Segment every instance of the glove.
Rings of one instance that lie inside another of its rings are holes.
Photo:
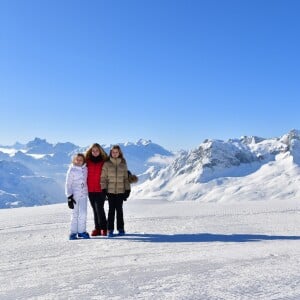
[[[74,204],[76,204],[76,202],[73,197],[73,193],[72,195],[68,197],[68,206],[70,209],[74,209]]]
[[[129,196],[131,191],[129,190],[125,190],[124,197],[124,201],[126,201]]]

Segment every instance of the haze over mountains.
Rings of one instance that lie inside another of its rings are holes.
[[[64,188],[66,171],[71,161],[73,154],[79,152],[85,152],[88,147],[80,147],[69,142],[53,144],[49,143],[44,139],[36,138],[34,140],[24,144],[17,143],[12,146],[0,146],[0,208],[39,205],[57,203],[65,201]],[[121,146],[126,156],[130,170],[136,174],[144,173],[148,168],[147,161],[155,155],[171,156],[173,154],[158,145],[148,140],[141,140],[134,143],[120,143]],[[103,145],[104,148],[108,154],[111,145]]]
[[[300,170],[300,131],[292,130],[288,133],[278,138],[243,137],[226,141],[216,140],[205,140],[195,149],[174,153],[148,140],[140,140],[134,143],[120,143],[128,163],[129,169],[134,173],[139,175],[139,183],[134,185],[131,197],[140,198],[163,198],[170,201],[183,200],[196,200],[210,202],[219,202],[253,200],[292,199],[299,196]],[[0,208],[40,205],[65,202],[64,189],[65,174],[73,154],[77,152],[84,152],[88,147],[80,147],[69,142],[53,144],[48,143],[45,139],[36,138],[26,144],[17,143],[12,146],[0,146]],[[106,151],[109,151],[110,145],[103,145]]]

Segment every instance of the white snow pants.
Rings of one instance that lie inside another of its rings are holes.
[[[71,233],[81,233],[86,232],[87,212],[87,197],[83,198],[75,198],[76,204],[74,204],[74,209],[72,210],[71,223]]]

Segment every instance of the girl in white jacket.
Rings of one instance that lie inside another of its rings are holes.
[[[81,153],[77,153],[73,158],[72,163],[67,171],[65,189],[65,193],[68,199],[68,205],[71,210],[72,208],[71,226],[69,239],[72,240],[79,238],[90,239],[89,235],[86,231],[87,211],[87,198],[88,194],[87,183],[87,170],[85,162],[85,156]]]

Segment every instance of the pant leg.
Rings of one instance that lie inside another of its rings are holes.
[[[115,217],[116,203],[115,195],[109,195],[108,200],[109,205],[108,218],[108,228],[109,232],[111,229],[113,232],[114,228],[114,221]]]
[[[124,225],[123,208],[123,198],[124,197],[120,196],[116,199],[116,207],[117,223],[117,230],[124,230]]]
[[[71,222],[70,230],[71,234],[76,233],[74,234],[78,233],[78,220],[79,210],[79,206],[77,202],[77,200],[75,205],[74,203],[74,209],[72,209]]]
[[[79,212],[78,217],[78,233],[81,233],[86,232],[87,213],[87,198],[80,198],[82,199],[78,199]]]
[[[104,193],[100,192],[101,193],[97,193],[97,197],[95,203],[97,214],[98,219],[97,221],[99,225],[100,229],[105,230],[107,230],[107,221],[105,211],[104,209],[105,197]]]
[[[99,193],[89,193],[89,198],[91,206],[93,211],[94,221],[95,229],[100,229],[100,225],[98,221],[99,219],[96,207],[97,195]]]

